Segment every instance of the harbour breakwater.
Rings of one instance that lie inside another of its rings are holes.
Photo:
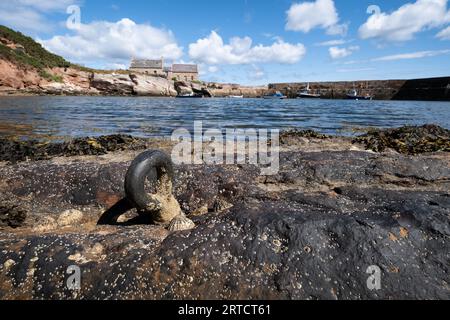
[[[310,89],[321,94],[322,98],[331,99],[345,99],[347,94],[352,90],[356,89],[360,95],[369,95],[378,100],[411,100],[450,101],[450,77],[441,77],[439,78],[430,78],[406,80],[374,80],[370,81],[314,82],[309,83]],[[269,90],[272,92],[279,91],[291,98],[295,98],[298,92],[303,90],[307,87],[308,83],[303,82],[301,83],[283,83],[269,84]]]

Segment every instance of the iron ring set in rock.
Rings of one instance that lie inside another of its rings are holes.
[[[194,228],[195,224],[191,220],[187,218],[173,194],[172,190],[174,174],[173,164],[169,156],[162,152],[156,150],[152,150],[141,153],[132,163],[128,170],[125,180],[125,191],[126,197],[130,204],[137,209],[139,213],[143,215],[147,214],[151,215],[152,221],[156,224],[166,226],[169,231],[182,231]],[[145,189],[147,180],[156,193],[147,193]]]

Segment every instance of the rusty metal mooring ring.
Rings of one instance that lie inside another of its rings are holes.
[[[186,217],[172,192],[174,173],[173,164],[169,156],[160,151],[148,151],[139,155],[132,163],[126,175],[125,182],[125,191],[128,203],[135,207],[143,214],[149,213],[154,223],[166,226],[169,231],[182,231],[189,230],[195,227],[194,222]],[[155,189],[156,193],[152,194],[146,192],[145,187],[146,180],[148,180]]]
[[[127,172],[125,180],[125,191],[127,199],[139,210],[147,211],[150,210],[157,210],[161,209],[161,204],[158,200],[146,193],[145,188],[145,183],[147,179],[153,185],[159,183],[161,184],[165,182],[163,181],[170,182],[163,186],[170,189],[165,192],[172,193],[172,183],[174,175],[173,163],[168,155],[160,151],[152,150],[140,154],[132,163]]]

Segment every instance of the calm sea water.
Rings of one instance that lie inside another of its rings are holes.
[[[118,97],[0,97],[0,136],[19,136],[24,138],[61,139],[71,137],[94,136],[119,133],[145,137],[169,136],[174,129],[185,128],[192,130],[194,121],[203,121],[204,128],[263,128],[280,129],[293,128],[312,129],[329,134],[351,135],[366,127],[396,127],[404,125],[417,125],[433,123],[450,129],[450,102],[380,101],[312,100],[215,99],[193,99]]]

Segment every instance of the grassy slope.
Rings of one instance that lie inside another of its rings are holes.
[[[57,55],[51,53],[46,50],[38,43],[31,38],[4,26],[0,26],[0,37],[7,39],[13,43],[22,45],[25,48],[26,54],[12,49],[0,43],[0,58],[2,58],[17,64],[23,67],[30,67],[36,69],[43,78],[54,81],[62,81],[61,78],[48,73],[46,70],[47,68],[62,67],[68,67],[72,65],[63,58]]]
[[[59,77],[51,74],[45,69],[59,67],[65,68],[70,67],[83,71],[92,72],[98,72],[98,70],[87,68],[68,62],[62,57],[51,53],[44,48],[32,38],[15,31],[5,26],[0,25],[0,38],[4,38],[16,44],[22,45],[25,49],[26,53],[22,53],[12,49],[0,43],[0,58],[10,61],[25,68],[32,68],[38,71],[40,75],[48,80],[59,82],[63,80]]]

